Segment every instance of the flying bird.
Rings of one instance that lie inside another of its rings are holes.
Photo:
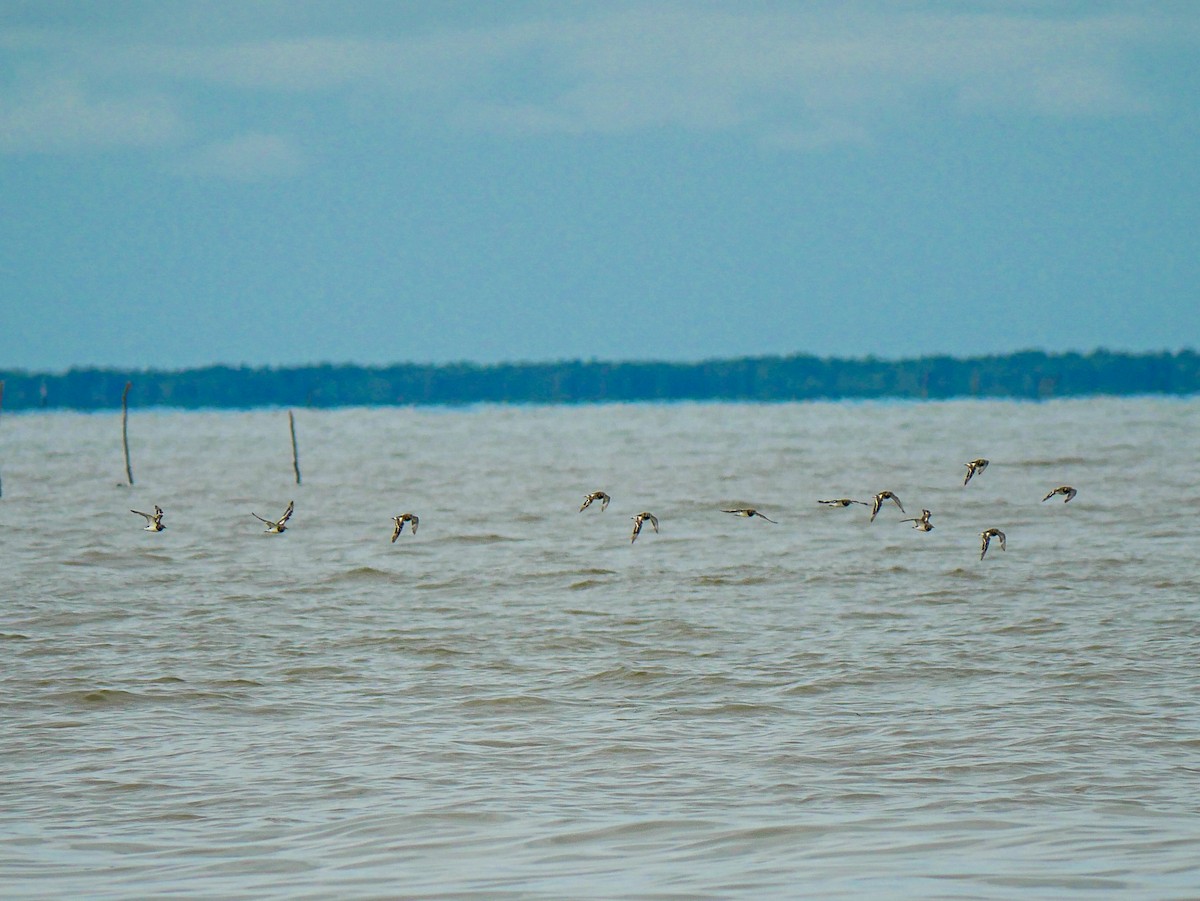
[[[659,524],[656,516],[648,512],[642,512],[631,518],[634,523],[631,538],[631,544],[636,540],[641,530],[644,521],[649,521],[654,529],[655,533],[659,533]]]
[[[1001,550],[1006,550],[1006,536],[1004,532],[997,528],[992,527],[980,533],[981,541],[981,549],[980,560],[982,560],[989,549],[990,543],[993,538],[998,538]]]
[[[1057,495],[1062,495],[1064,498],[1064,503],[1068,502],[1074,498],[1077,494],[1077,490],[1070,486],[1063,485],[1056,488],[1049,492],[1042,500],[1042,503]]]
[[[922,509],[920,517],[901,520],[901,522],[914,522],[913,528],[925,532],[931,531],[934,527],[930,522],[930,511],[926,509]]]
[[[736,509],[730,509],[721,511],[728,513],[749,518],[757,516],[769,522],[776,523],[776,521],[770,519],[755,509],[751,508],[740,508]]]
[[[581,512],[591,505],[595,501],[601,501],[601,511],[603,512],[609,504],[611,499],[609,495],[602,491],[595,491],[585,496],[584,500],[579,510]]]
[[[963,485],[967,485],[975,475],[983,472],[988,466],[990,461],[986,459],[980,458],[971,461],[965,464],[967,471]]]
[[[164,512],[161,507],[155,505],[154,510],[154,514],[149,514],[144,512],[133,510],[129,511],[145,518],[147,522],[144,531],[160,532],[167,528],[162,523]]]
[[[871,506],[866,502],[845,498],[838,498],[840,499],[820,500],[816,501],[820,504],[832,507],[847,507],[853,504],[857,504],[865,506]]]
[[[252,512],[254,517],[267,525],[265,532],[268,533],[278,534],[286,531],[286,524],[292,515],[294,508],[294,501],[290,501],[287,508],[281,518],[275,521],[263,518],[257,514]]]
[[[411,533],[415,536],[419,523],[419,518],[416,514],[410,513],[403,513],[405,514],[393,517],[394,529],[391,538],[391,543],[395,542],[403,530],[405,523],[410,523]]]
[[[901,511],[905,512],[899,499],[891,490],[884,490],[874,496],[870,521],[875,519],[885,500],[891,499]]]

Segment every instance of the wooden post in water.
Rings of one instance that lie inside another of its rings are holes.
[[[293,465],[295,476],[296,485],[301,485],[301,475],[298,462],[298,454],[294,418],[293,412],[289,410],[288,414],[291,437],[293,456]]]
[[[134,482],[132,474],[127,432],[128,410],[128,405],[127,398],[133,382],[127,380],[122,396],[122,433],[126,472],[129,486],[133,486]]]

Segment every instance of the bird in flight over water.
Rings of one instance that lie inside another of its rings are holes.
[[[659,523],[657,518],[654,514],[647,512],[642,512],[631,518],[634,522],[631,538],[631,544],[636,540],[642,528],[643,522],[649,520],[656,534],[659,532]]]
[[[1064,504],[1073,499],[1077,494],[1077,490],[1070,486],[1063,485],[1056,488],[1049,492],[1042,500],[1042,503],[1057,495],[1062,495],[1064,499]]]
[[[866,502],[845,498],[838,498],[840,499],[818,500],[817,503],[831,507],[847,507],[853,504],[857,504],[865,506],[872,506]]]
[[[891,490],[884,490],[873,496],[872,514],[869,520],[873,522],[881,508],[885,500],[891,499],[901,511],[905,512],[899,499]]]
[[[756,516],[772,523],[776,523],[776,521],[770,519],[754,508],[740,508],[736,509],[729,509],[721,511],[728,513],[744,517],[751,518]]]
[[[162,523],[164,512],[161,507],[155,505],[154,510],[154,514],[149,514],[144,512],[133,510],[129,511],[145,518],[147,522],[144,531],[160,532],[167,528]]]
[[[1006,550],[1006,536],[1004,532],[997,528],[992,527],[980,533],[981,541],[981,546],[980,561],[984,558],[989,548],[992,539],[996,537],[999,541],[1001,551]]]
[[[967,485],[974,476],[983,472],[988,466],[990,461],[984,458],[980,458],[971,461],[965,464],[967,471],[963,486]]]
[[[584,500],[579,510],[581,512],[591,505],[595,501],[601,501],[601,511],[603,512],[609,504],[611,499],[609,495],[602,491],[595,491],[585,496]]]
[[[931,531],[934,527],[930,522],[930,511],[926,509],[922,509],[920,517],[901,520],[901,522],[914,522],[913,528],[925,532]]]
[[[267,525],[265,532],[269,533],[278,534],[286,531],[286,524],[292,515],[294,508],[294,501],[290,501],[287,508],[280,519],[273,521],[262,517],[257,514],[252,512],[254,517]]]
[[[411,533],[415,536],[419,523],[419,518],[416,514],[410,513],[405,513],[398,516],[393,517],[394,529],[391,538],[391,542],[394,543],[402,532],[405,523],[411,523]]]

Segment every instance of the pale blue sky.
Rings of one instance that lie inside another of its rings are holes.
[[[843,356],[1109,349],[1160,350],[1200,345],[1200,3],[1010,2],[803,3],[177,2],[2,0],[0,17],[0,368],[63,369],[73,365],[155,366],[597,359],[695,359],[798,352]]]

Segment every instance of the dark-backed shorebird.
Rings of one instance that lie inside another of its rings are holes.
[[[912,518],[901,520],[901,522],[910,522],[914,523],[913,528],[925,532],[931,531],[934,527],[929,521],[931,513],[928,509],[923,509],[919,518]]]
[[[984,558],[989,548],[992,539],[997,537],[1002,551],[1006,550],[1006,536],[1004,532],[997,528],[992,527],[980,533],[981,541],[981,546],[980,561]]]
[[[983,472],[988,466],[990,461],[983,458],[978,458],[965,464],[967,471],[963,484],[964,486],[968,484],[974,476]]]
[[[1049,492],[1042,500],[1043,502],[1057,495],[1062,495],[1065,503],[1073,499],[1077,494],[1077,490],[1070,486],[1063,485],[1056,488]]]
[[[846,498],[838,498],[840,499],[818,500],[817,503],[831,507],[847,507],[854,504],[866,506],[871,506],[869,503],[857,500]]]
[[[280,519],[273,521],[262,517],[257,514],[252,512],[254,517],[267,525],[265,532],[269,533],[278,534],[286,531],[286,524],[292,515],[294,510],[294,501],[290,501],[287,508]]]
[[[634,523],[631,538],[631,544],[636,540],[642,528],[643,522],[649,521],[654,529],[655,533],[659,533],[659,523],[657,518],[654,514],[647,512],[641,512],[632,518]]]
[[[885,500],[891,499],[901,511],[905,512],[903,507],[898,497],[891,490],[884,490],[874,495],[870,520],[873,522],[880,510]]]
[[[776,523],[776,521],[770,519],[754,508],[739,508],[735,509],[728,509],[721,511],[728,513],[744,517],[751,518],[756,516],[772,523]]]
[[[405,523],[410,523],[411,534],[415,535],[419,524],[419,518],[416,514],[410,513],[405,513],[398,516],[393,516],[394,528],[391,538],[391,543],[395,542],[403,530]]]
[[[611,500],[610,496],[606,493],[602,491],[595,491],[585,496],[582,504],[579,510],[581,512],[587,508],[595,501],[601,501],[601,511],[605,511]]]
[[[147,522],[144,531],[160,532],[167,528],[162,523],[164,512],[161,507],[155,505],[154,510],[154,514],[149,514],[141,511],[133,510],[129,511],[145,518]]]

